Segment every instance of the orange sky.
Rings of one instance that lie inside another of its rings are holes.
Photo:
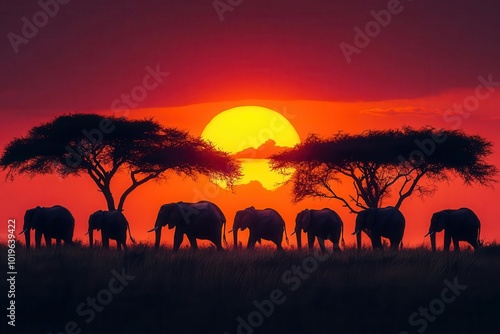
[[[210,103],[168,108],[141,109],[131,110],[128,118],[153,117],[165,125],[189,130],[192,135],[200,135],[206,125],[215,115],[229,108],[244,105],[257,105],[270,108],[284,115],[295,128],[302,140],[311,132],[326,136],[341,131],[357,133],[370,128],[392,128],[408,125],[415,127],[426,125],[448,128],[460,128],[470,134],[478,134],[492,141],[495,153],[491,162],[500,167],[500,156],[498,152],[500,118],[496,116],[495,107],[500,101],[500,95],[495,93],[459,124],[445,121],[443,117],[447,109],[455,103],[462,103],[466,97],[474,93],[474,88],[449,91],[441,95],[418,99],[369,102],[270,101],[252,100]],[[305,208],[331,207],[341,215],[345,224],[345,239],[347,244],[353,244],[355,240],[351,235],[355,217],[333,200],[306,200],[293,206],[290,201],[290,186],[284,186],[272,191],[267,191],[257,182],[236,187],[232,193],[212,184],[202,177],[196,182],[172,174],[166,182],[150,182],[136,190],[128,199],[124,211],[131,225],[133,235],[137,240],[153,242],[153,235],[145,232],[153,226],[159,207],[163,204],[176,201],[210,200],[220,206],[228,220],[228,231],[231,227],[235,212],[252,205],[258,208],[272,207],[279,211],[286,221],[288,234],[291,233],[296,213]],[[16,218],[20,226],[26,209],[37,205],[48,206],[59,204],[70,208],[76,219],[75,238],[87,241],[85,237],[88,215],[98,209],[105,209],[105,200],[88,177],[60,179],[56,176],[40,176],[34,178],[18,177],[13,181],[2,182],[0,200],[4,204],[1,219],[6,222],[10,218]],[[424,199],[412,198],[406,201],[401,209],[408,221],[404,239],[405,245],[417,246],[424,242],[423,236],[427,231],[430,217],[434,211],[449,208],[469,207],[477,213],[482,223],[482,237],[487,241],[500,240],[500,229],[494,220],[500,197],[494,189],[486,187],[464,187],[459,179],[447,184],[441,184],[436,195]],[[38,117],[24,119],[4,117],[5,130],[0,137],[2,148],[12,137],[24,135],[28,129],[40,123],[51,119],[53,113],[43,113]],[[172,244],[173,234],[169,232],[162,235],[162,243]],[[5,240],[6,234],[1,231],[0,240]],[[384,205],[392,205],[394,201],[388,200]],[[442,234],[438,239],[438,245],[442,244]],[[294,245],[296,238],[289,238]],[[117,180],[115,184],[119,187],[121,181]]]

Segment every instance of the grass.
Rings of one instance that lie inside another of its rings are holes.
[[[279,253],[266,248],[253,251],[228,251],[219,253],[211,250],[171,252],[167,249],[155,250],[142,244],[126,252],[108,251],[78,247],[34,250],[17,249],[16,270],[16,333],[61,333],[69,321],[74,321],[82,333],[237,333],[238,316],[247,321],[250,313],[254,312],[254,321],[263,323],[255,328],[248,328],[240,333],[304,333],[416,333],[420,326],[411,326],[408,321],[409,316],[440,296],[447,279],[452,282],[457,277],[459,284],[468,286],[436,319],[427,323],[426,333],[498,333],[500,326],[500,247],[494,245],[483,249],[477,254],[466,252],[458,254],[432,253],[424,249],[405,250],[397,253],[348,250],[330,255],[322,261],[314,260],[312,253],[292,251]],[[88,323],[76,311],[79,305],[108,287],[113,269],[119,272],[123,270],[136,277],[121,292],[113,295],[111,302]],[[270,298],[272,290],[281,289],[283,304],[275,305],[271,316],[260,319],[254,301],[260,302]],[[302,279],[292,273],[293,266],[308,267],[310,273],[302,269]],[[2,291],[8,290],[3,280]],[[290,282],[284,283],[283,274]],[[1,246],[2,253],[7,249]]]

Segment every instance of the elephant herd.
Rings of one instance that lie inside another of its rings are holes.
[[[195,203],[178,202],[162,205],[158,213],[154,226],[149,232],[155,232],[155,247],[159,249],[162,229],[165,225],[170,229],[175,228],[173,250],[177,251],[186,235],[193,249],[197,249],[197,239],[211,241],[218,250],[223,250],[221,238],[226,242],[226,218],[218,206],[208,201],[202,201]],[[38,207],[25,211],[23,231],[26,241],[26,247],[30,249],[30,230],[35,230],[35,246],[40,248],[42,235],[47,246],[51,246],[52,239],[56,239],[56,245],[60,245],[62,240],[66,246],[72,244],[75,221],[70,211],[61,206]],[[390,242],[390,247],[395,250],[401,248],[406,222],[404,216],[396,207],[365,209],[357,214],[353,235],[357,237],[357,248],[361,249],[361,236],[364,232],[371,241],[373,249],[382,248],[382,238],[387,238]],[[270,208],[259,210],[253,206],[236,212],[232,230],[235,250],[238,246],[238,231],[249,229],[247,248],[252,249],[264,239],[273,242],[279,250],[283,250],[282,246],[283,234],[288,242],[284,218],[275,210]],[[475,213],[467,207],[455,210],[443,210],[433,214],[427,236],[430,236],[432,250],[436,251],[436,233],[444,230],[444,250],[448,251],[452,240],[455,251],[459,251],[459,241],[467,241],[476,251],[479,246],[480,222]],[[344,245],[344,225],[340,216],[333,210],[326,208],[321,210],[305,209],[297,214],[294,232],[296,236],[298,250],[302,248],[301,232],[307,233],[308,246],[311,250],[317,238],[321,251],[326,252],[325,240],[332,242],[334,251],[340,250],[339,241]],[[131,235],[128,221],[121,211],[103,211],[99,210],[90,215],[88,223],[89,246],[94,246],[93,230],[101,231],[101,243],[104,248],[109,248],[109,239],[116,240],[117,249],[126,248],[127,230],[132,242],[136,243]]]

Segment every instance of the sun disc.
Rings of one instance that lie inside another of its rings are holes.
[[[253,181],[259,181],[265,189],[273,190],[290,177],[271,170],[266,158],[269,153],[275,153],[284,148],[292,147],[300,143],[300,138],[296,130],[286,117],[275,111],[267,108],[256,106],[241,106],[224,111],[214,117],[206,126],[202,133],[202,138],[211,142],[218,148],[231,154],[246,155],[240,161],[242,165],[243,177],[237,184],[247,184]]]

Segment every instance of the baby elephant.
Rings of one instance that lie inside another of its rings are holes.
[[[108,249],[109,247],[109,239],[116,240],[118,250],[120,250],[122,245],[126,251],[126,233],[128,228],[129,235],[132,242],[135,243],[135,242],[130,233],[130,228],[127,220],[121,211],[105,211],[99,210],[90,215],[89,220],[89,228],[87,233],[89,236],[89,243],[90,247],[93,247],[93,230],[101,230],[102,242],[103,248]]]

